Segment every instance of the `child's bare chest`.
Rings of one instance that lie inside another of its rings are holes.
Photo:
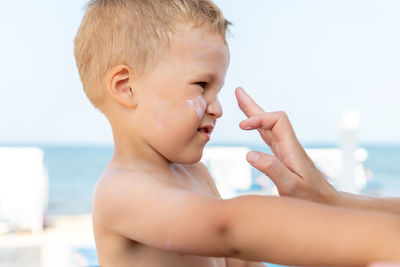
[[[182,254],[170,252],[152,247],[133,241],[128,241],[132,243],[127,246],[127,240],[119,239],[114,236],[108,240],[106,247],[98,246],[99,262],[100,266],[129,267],[143,266],[162,267],[226,267],[226,263],[225,258],[217,258],[193,255]]]
[[[172,187],[186,190],[209,196],[214,196],[210,187],[202,175],[195,170],[188,169],[180,167],[181,168],[177,167],[172,170],[173,175],[169,175],[163,176],[164,182],[168,184]]]
[[[126,264],[116,265],[114,266],[127,266],[131,267],[140,266],[165,267],[226,267],[225,258],[218,258],[208,257],[193,255],[186,255],[169,252],[146,246],[141,244],[136,244],[137,248],[131,250],[131,252],[125,254],[126,258]]]

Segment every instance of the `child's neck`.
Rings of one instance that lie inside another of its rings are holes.
[[[149,145],[139,141],[134,142],[128,141],[122,142],[119,140],[114,142],[114,153],[111,161],[109,165],[110,168],[130,170],[136,170],[140,169],[145,170],[167,170],[171,168],[171,166],[176,164],[171,162]]]

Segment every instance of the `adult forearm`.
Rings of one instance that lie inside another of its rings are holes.
[[[226,224],[224,228],[225,241],[233,257],[241,258],[246,260],[275,262],[280,264],[295,265],[353,266],[362,266],[375,261],[390,261],[400,263],[400,218],[389,214],[337,208],[289,198],[282,198],[259,196],[244,196],[225,201]]]
[[[396,215],[400,216],[400,198],[377,198],[352,194],[344,192],[340,192],[337,198],[334,202],[334,205],[341,207],[348,208],[352,208],[372,210],[392,213]]]

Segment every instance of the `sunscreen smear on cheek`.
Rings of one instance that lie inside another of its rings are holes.
[[[193,100],[189,99],[190,100],[186,100],[186,102],[189,106],[192,109],[196,112],[200,120],[203,116],[206,108],[206,103],[204,99],[202,97],[198,96],[195,96],[197,97]]]

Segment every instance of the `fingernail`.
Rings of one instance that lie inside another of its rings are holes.
[[[240,86],[241,91],[247,96],[248,96],[247,92],[241,87]]]
[[[247,130],[251,130],[253,128],[249,126],[248,126],[243,129]]]
[[[255,163],[260,156],[258,152],[252,151],[248,153],[247,154],[247,160],[252,163]]]

